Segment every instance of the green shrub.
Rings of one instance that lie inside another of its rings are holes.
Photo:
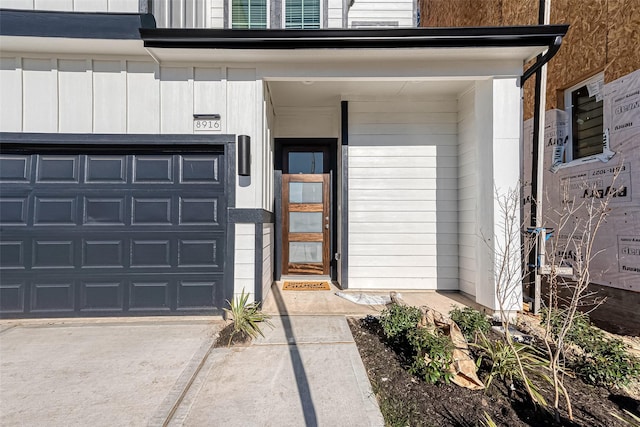
[[[416,327],[422,316],[420,309],[416,307],[404,306],[396,304],[393,304],[381,312],[380,320],[385,336],[389,339],[402,339],[408,331]]]
[[[449,313],[450,318],[460,327],[462,333],[469,342],[475,342],[479,331],[485,334],[490,330],[491,324],[485,314],[469,307],[462,309],[458,307],[454,307]]]
[[[640,359],[629,354],[626,346],[620,339],[609,339],[602,331],[591,324],[588,315],[577,312],[564,340],[581,348],[583,353],[571,362],[571,366],[578,376],[587,383],[608,388],[619,387],[627,384],[634,378],[640,375]],[[551,333],[556,336],[564,322],[566,315],[566,310],[543,311],[542,323],[546,325],[546,318],[550,316]]]
[[[413,374],[418,375],[424,378],[426,382],[434,384],[441,380],[448,383],[454,375],[449,371],[449,367],[453,360],[453,353],[454,347],[452,342],[448,336],[443,335],[437,331],[432,332],[425,328],[416,328],[408,332],[407,339],[414,351],[413,362],[409,370]],[[426,355],[428,360],[424,359]]]
[[[628,353],[626,345],[620,339],[604,340],[596,346],[578,357],[575,363],[574,369],[583,381],[594,385],[603,386],[609,388],[618,387],[626,385],[634,378],[640,377],[640,359],[634,357]]]

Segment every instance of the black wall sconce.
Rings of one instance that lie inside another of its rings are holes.
[[[243,176],[250,176],[251,159],[250,144],[251,140],[250,136],[244,135],[239,135],[237,147],[238,151],[238,175]]]

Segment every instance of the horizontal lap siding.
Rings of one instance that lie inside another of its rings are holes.
[[[438,289],[458,289],[457,210],[457,103],[450,98],[430,101],[412,102],[349,102],[349,109],[349,284],[349,288]]]
[[[350,8],[348,17],[350,28],[354,22],[361,26],[365,22],[369,22],[373,25],[377,24],[388,23],[387,25],[394,23],[400,27],[410,27],[415,26],[414,17],[414,9],[415,5],[413,0],[396,0],[392,1],[384,0],[356,0]]]
[[[273,279],[274,255],[274,224],[263,224],[263,261],[262,277],[263,301],[266,297],[270,289]]]
[[[237,295],[243,292],[253,295],[255,287],[255,224],[235,224],[235,258],[234,281],[234,294]]]
[[[459,114],[458,118],[459,140],[459,154],[458,158],[459,164],[458,172],[459,190],[458,194],[459,216],[459,270],[460,290],[471,295],[475,295],[475,284],[477,272],[476,262],[477,228],[476,220],[477,204],[476,196],[477,190],[476,142],[475,137],[475,114],[474,91],[468,91],[459,98]]]

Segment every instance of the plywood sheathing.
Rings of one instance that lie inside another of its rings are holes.
[[[640,0],[551,0],[550,24],[571,24],[560,51],[548,65],[548,81],[546,97],[546,109],[563,108],[563,91],[577,83],[604,70],[605,82],[610,82],[640,68]],[[442,27],[537,25],[539,0],[422,0],[421,5],[421,26]],[[533,116],[534,79],[532,77],[524,86],[524,120]],[[532,61],[524,67],[531,67]]]
[[[420,2],[421,24],[422,27],[461,27],[484,26],[497,26],[502,25],[502,0],[428,0]]]
[[[607,59],[605,67],[605,84],[626,75],[640,68],[640,0],[608,0],[607,27]]]

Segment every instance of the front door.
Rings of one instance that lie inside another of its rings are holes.
[[[318,174],[298,173],[296,174],[283,174],[282,187],[282,207],[283,219],[282,223],[283,261],[282,274],[328,275],[330,270],[330,174]]]

